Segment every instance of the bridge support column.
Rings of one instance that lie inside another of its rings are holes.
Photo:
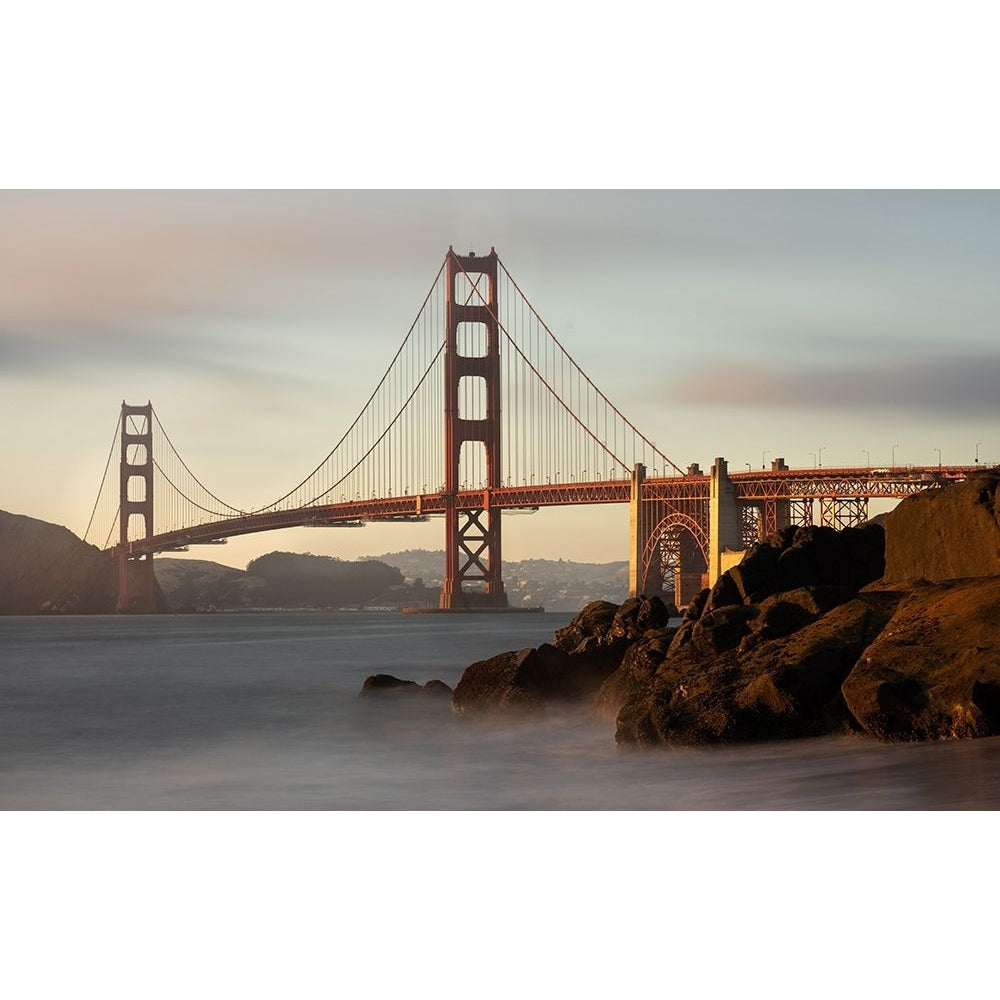
[[[642,499],[642,486],[646,476],[646,467],[640,463],[635,465],[631,477],[629,557],[629,592],[631,597],[660,593],[663,587],[663,573],[660,558],[646,558],[651,536],[656,529],[662,515],[662,503],[646,501]]]
[[[490,509],[491,490],[500,487],[501,398],[497,279],[498,266],[495,250],[486,257],[458,256],[450,247],[446,260],[446,319],[444,364],[445,490],[447,501],[445,520],[446,542],[445,579],[440,598],[440,608],[448,610],[508,607],[501,571],[501,511]],[[487,474],[482,503],[473,507],[458,507],[462,444],[480,444],[485,452]],[[485,383],[486,415],[480,419],[463,416],[460,403],[465,397],[462,382],[478,379]],[[459,354],[459,324],[485,327],[485,355]],[[474,590],[464,590],[462,583],[472,583]]]
[[[148,552],[132,558],[129,553],[129,529],[132,516],[142,517],[144,530],[143,539],[150,539],[153,534],[153,481],[152,408],[149,402],[144,406],[129,406],[123,400],[121,409],[119,511],[120,529],[118,552],[118,599],[116,608],[118,612],[152,613],[157,610],[155,578],[153,568],[153,554]]]
[[[708,577],[709,586],[713,586],[726,567],[723,566],[723,553],[727,550],[736,551],[743,550],[742,513],[736,486],[729,477],[727,462],[721,457],[717,457],[711,471],[709,507],[709,554]]]
[[[674,582],[674,603],[679,608],[684,608],[701,592],[707,582],[705,557],[695,537],[689,531],[681,531],[679,538],[679,553],[678,566]]]

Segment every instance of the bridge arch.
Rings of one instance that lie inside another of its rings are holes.
[[[644,593],[667,591],[678,608],[686,606],[703,588],[708,566],[709,550],[709,526],[696,516],[678,509],[668,509],[654,526],[643,549],[641,578],[645,584]]]

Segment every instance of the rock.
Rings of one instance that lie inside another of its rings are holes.
[[[444,682],[437,679],[433,679],[425,683],[422,690],[427,694],[435,696],[446,696],[450,698],[453,694],[453,689]]]
[[[615,716],[618,743],[698,744],[796,738],[854,730],[887,741],[1000,735],[1000,470],[971,477],[966,483],[928,491],[901,503],[884,521],[838,531],[819,526],[787,527],[751,549],[741,562],[691,602],[679,627],[668,626],[670,609],[657,597],[632,599],[617,607],[600,601],[588,606],[556,639],[557,645],[508,653],[469,667],[452,698],[456,709],[543,705],[554,697],[580,697],[593,688],[595,709]]]
[[[920,585],[900,604],[880,635],[866,648],[842,686],[845,703],[864,731],[877,738],[894,741],[961,738],[1000,735],[1000,659],[997,642],[1000,635],[1000,576],[946,583]]]
[[[1000,472],[993,470],[973,475],[964,481],[923,491],[901,501],[885,518],[886,548],[884,577],[888,582],[919,578],[935,581],[1000,575]]]
[[[606,634],[605,640],[608,644],[620,641],[633,641],[649,631],[667,627],[671,617],[677,617],[678,612],[674,605],[667,605],[657,594],[649,597],[643,596],[628,599],[619,608]]]
[[[880,578],[884,571],[885,536],[883,527],[879,523],[869,522],[859,527],[847,528],[838,531],[832,528],[812,525],[798,528],[792,537],[791,545],[781,551],[776,564],[772,592],[781,592],[804,586],[819,586],[830,585],[851,587],[858,589]]]
[[[434,679],[427,682],[423,685],[411,680],[401,679],[389,674],[376,674],[366,678],[358,697],[365,696],[402,693],[407,694],[415,694],[419,693],[437,696],[451,696],[452,688],[440,680]]]
[[[553,642],[556,647],[568,653],[572,653],[583,644],[592,639],[602,642],[607,631],[613,622],[619,610],[619,605],[605,601],[595,601],[586,605],[567,626],[556,631]]]
[[[606,677],[617,667],[620,659],[605,649],[592,653],[570,654],[551,644],[543,644],[537,648],[505,652],[467,667],[455,689],[452,699],[453,708],[460,713],[502,710],[511,708],[540,709],[549,701],[568,701],[579,700],[594,694]]]
[[[628,647],[619,667],[605,679],[596,693],[593,704],[597,713],[615,719],[622,706],[638,696],[667,655],[676,628],[667,628],[659,635],[651,634]]]
[[[860,655],[889,618],[902,595],[887,591],[874,594],[863,594],[819,615],[789,635],[724,648],[717,651],[710,643],[692,644],[665,657],[641,695],[624,705],[617,719],[616,740],[620,743],[697,744],[800,737],[845,730],[852,722],[841,700],[840,687]],[[759,606],[747,606],[757,612],[750,620],[763,632],[769,617]]]
[[[410,692],[415,693],[421,689],[419,684],[411,680],[401,679],[389,674],[374,674],[365,679],[359,696],[362,696],[392,692]]]

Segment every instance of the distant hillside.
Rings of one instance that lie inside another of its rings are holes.
[[[84,542],[66,528],[26,516],[0,511],[0,614],[67,613],[113,613],[117,602],[117,566],[112,558],[95,547]]]
[[[256,607],[262,604],[261,596],[265,581],[246,572],[206,560],[193,560],[159,556],[154,558],[154,573],[171,607],[179,611],[203,610],[208,608],[231,609]]]
[[[395,605],[403,600],[403,575],[398,569],[374,560],[347,562],[333,557],[282,552],[272,552],[250,562],[247,567],[248,574],[264,580],[261,597],[268,606],[311,607],[368,606],[374,604]]]
[[[172,607],[178,610],[321,607],[437,607],[442,577],[444,552],[410,550],[348,562],[333,557],[274,552],[251,561],[246,572],[206,561],[159,557],[154,562],[157,578]],[[542,606],[554,611],[577,611],[592,600],[624,601],[628,590],[628,563],[587,564],[556,560],[527,560],[504,563],[504,576],[508,599],[513,606]]]
[[[421,588],[405,584],[402,573],[396,568],[375,560],[348,562],[333,557],[281,552],[273,552],[250,561],[246,572],[207,561],[160,557],[153,561],[158,582],[173,608],[180,611],[264,608],[328,608],[399,607],[427,603],[431,596]]]
[[[209,561],[158,556],[153,560],[157,583],[170,608],[179,611],[219,609],[437,606],[445,559],[442,551],[409,550],[350,562],[327,556],[274,552],[251,561],[246,572]],[[114,613],[117,600],[117,565],[111,556],[80,540],[66,528],[24,516],[0,511],[0,614],[65,613]],[[509,602],[515,606],[543,606],[550,610],[576,611],[592,600],[602,599],[619,603],[627,596],[628,566],[625,562],[596,564],[537,559],[504,563],[504,578]]]
[[[628,597],[628,561],[604,563],[578,563],[565,560],[530,559],[521,561],[505,560],[503,566],[503,576],[508,599],[512,605],[541,606],[553,611],[576,611],[594,599],[620,603]],[[429,587],[440,588],[443,579],[444,551],[404,550],[377,556],[380,561],[399,568],[408,582],[420,582]]]

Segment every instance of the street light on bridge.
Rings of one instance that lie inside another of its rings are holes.
[[[766,450],[762,452],[762,470],[766,470],[766,457],[769,452]]]
[[[939,465],[939,469],[941,468],[942,464],[942,459],[941,450],[942,449],[938,448],[933,449],[937,452],[939,461],[938,463]]]
[[[899,443],[891,445],[891,458],[890,467],[895,468],[895,449],[899,447]]]
[[[814,461],[814,468],[816,468],[818,464],[817,461],[817,454],[812,452],[809,452],[810,456],[813,457]]]
[[[824,450],[825,446],[818,448],[818,467],[822,469],[822,451]]]
[[[979,449],[982,443],[983,442],[977,442],[975,448],[975,464],[979,465]]]
[[[862,449],[862,452],[866,455],[867,466],[870,470],[871,466],[870,450],[866,449]]]

